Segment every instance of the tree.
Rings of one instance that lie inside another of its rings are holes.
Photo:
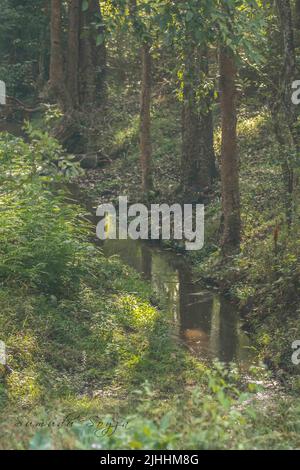
[[[293,26],[291,5],[290,0],[276,0],[282,35],[282,46],[284,61],[282,73],[279,101],[278,105],[279,111],[276,121],[276,133],[279,143],[282,148],[282,166],[283,176],[286,192],[286,212],[288,225],[291,225],[293,216],[294,171],[293,162],[290,157],[290,148],[287,152],[286,146],[293,147],[295,152],[299,153],[299,144],[298,131],[295,125],[297,120],[296,108],[293,104],[291,99],[292,89],[292,84],[296,77],[296,59],[295,54],[294,31]]]
[[[52,0],[51,7],[51,45],[50,68],[50,88],[53,95],[57,97],[64,108],[94,108],[103,102],[104,96],[106,65],[106,49],[104,37],[104,27],[99,2],[95,0],[89,0],[87,4],[81,0],[69,0],[68,5],[67,61],[65,74],[62,47],[62,1]]]
[[[146,196],[153,187],[152,162],[151,124],[151,103],[152,81],[152,69],[151,42],[149,32],[146,22],[143,17],[145,13],[141,7],[141,12],[138,8],[136,0],[129,0],[129,15],[134,33],[141,46],[141,60],[142,64],[141,79],[140,110],[140,146],[141,182],[141,189]]]
[[[296,31],[298,31],[299,33],[300,25],[300,0],[295,0],[295,25]]]
[[[68,46],[67,69],[67,85],[70,98],[73,107],[77,108],[79,104],[79,51],[80,29],[80,18],[81,14],[82,4],[81,0],[69,0],[69,6],[68,15],[69,19],[68,32]]]
[[[239,173],[239,161],[237,139],[237,95],[236,91],[237,65],[238,55],[241,49],[249,55],[249,38],[250,32],[255,36],[260,25],[256,18],[256,14],[259,7],[255,1],[250,3],[237,0],[230,1],[220,0],[220,11],[225,18],[225,24],[220,21],[218,40],[219,44],[220,92],[220,99],[222,134],[221,157],[222,215],[222,222],[221,227],[222,231],[221,242],[223,254],[227,255],[239,251],[241,239],[241,219]]]
[[[106,70],[106,47],[104,37],[104,28],[102,14],[98,0],[89,0],[88,5],[81,16],[81,31],[80,50],[79,54],[80,60],[80,70],[79,74],[80,84],[80,101],[82,106],[92,108],[103,103],[104,99]]]
[[[49,82],[51,94],[57,97],[61,103],[65,102],[66,95],[65,90],[65,83],[64,64],[62,48],[62,37],[61,0],[51,0],[51,39],[50,62]]]
[[[142,181],[142,191],[146,194],[153,188],[152,169],[152,156],[151,133],[151,79],[152,61],[149,42],[145,41],[141,49],[142,59],[142,73],[141,96],[140,119],[140,143],[141,159]]]
[[[237,122],[236,99],[236,88],[235,81],[237,72],[233,53],[227,46],[221,46],[220,51],[220,88],[222,127],[221,173],[222,191],[222,206],[223,230],[221,243],[223,251],[226,255],[239,249],[240,243],[241,220],[240,211],[239,169],[237,142]]]

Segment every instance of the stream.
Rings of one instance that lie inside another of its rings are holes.
[[[250,336],[243,326],[236,304],[211,287],[207,288],[203,287],[203,282],[196,281],[186,257],[173,251],[153,243],[128,239],[124,240],[111,240],[101,241],[95,237],[96,227],[100,219],[96,217],[96,207],[91,200],[84,197],[78,185],[71,183],[68,188],[74,200],[87,208],[89,219],[95,227],[93,239],[106,257],[118,256],[123,262],[141,274],[142,278],[150,282],[154,297],[162,304],[172,323],[175,338],[197,358],[202,361],[210,361],[217,359],[224,363],[235,362],[245,371],[256,361],[255,349],[251,342]]]
[[[87,208],[90,220],[95,227],[93,239],[106,257],[118,256],[123,262],[141,274],[142,278],[150,282],[154,297],[162,304],[172,323],[175,338],[195,356],[202,361],[210,361],[217,359],[224,363],[233,362],[239,364],[240,368],[246,371],[256,360],[255,348],[251,343],[250,336],[243,326],[236,304],[211,287],[205,288],[202,282],[195,280],[192,269],[186,257],[172,250],[164,248],[160,245],[138,240],[111,240],[101,241],[95,237],[96,226],[100,219],[96,217],[96,207],[91,200],[84,198],[79,187],[75,184],[69,184],[68,187],[75,200]]]
[[[236,305],[213,289],[204,289],[203,283],[197,282],[193,279],[192,270],[184,257],[174,252],[143,242],[135,241],[130,240],[106,240],[101,247],[105,256],[119,256],[122,261],[133,268],[141,274],[143,278],[151,282],[151,286],[156,298],[164,300],[164,308],[169,313],[174,329],[174,334],[182,344],[186,346],[193,355],[202,360],[218,359],[224,363],[234,362],[247,367],[254,361],[254,350],[251,346],[249,335],[243,330]]]
[[[255,361],[255,351],[251,344],[250,338],[242,324],[236,305],[212,288],[203,288],[203,283],[197,282],[193,279],[192,270],[185,257],[176,253],[145,242],[129,240],[108,240],[101,244],[101,248],[105,256],[119,256],[121,260],[141,274],[144,279],[150,282],[156,299],[163,299],[164,310],[168,312],[174,329],[174,336],[196,357],[202,360],[209,360],[218,359],[224,363],[235,362],[244,368],[248,368],[251,363]],[[95,209],[89,201],[84,200],[77,185],[72,184],[68,186],[75,200],[86,206],[91,216],[92,221],[96,226]],[[7,131],[18,136],[23,135],[19,124],[1,121],[0,131]]]

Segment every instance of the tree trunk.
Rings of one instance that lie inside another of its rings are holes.
[[[69,16],[68,39],[68,47],[67,70],[67,85],[70,98],[71,102],[73,108],[77,108],[79,104],[79,48],[80,28],[81,0],[69,0]]]
[[[299,45],[299,40],[300,22],[300,0],[295,0],[295,18],[294,23],[296,32],[297,32],[298,39],[298,43]]]
[[[142,81],[141,98],[140,121],[140,143],[141,159],[142,181],[142,189],[145,194],[149,192],[153,187],[152,172],[152,156],[151,133],[151,80],[152,60],[150,50],[150,46],[148,42],[145,42],[142,47]]]
[[[299,153],[299,144],[298,131],[295,125],[297,120],[297,108],[292,102],[291,96],[292,94],[292,82],[297,79],[296,68],[296,63],[294,34],[291,5],[290,0],[276,0],[281,26],[283,42],[284,63],[281,84],[281,96],[279,96],[279,107],[281,110],[279,117],[278,127],[277,134],[279,142],[282,146],[293,146],[297,153]],[[292,224],[293,215],[294,172],[293,165],[289,157],[290,152],[283,148],[281,153],[284,155],[282,165],[283,176],[286,193],[286,209],[288,226]]]
[[[38,61],[37,89],[41,92],[45,89],[45,86],[48,80],[49,64],[48,56],[49,36],[48,26],[50,22],[50,18],[49,15],[50,11],[49,4],[48,0],[44,0],[44,5],[42,10],[45,18],[44,23],[44,27],[40,32],[40,47]]]
[[[81,29],[82,36],[80,42],[80,98],[81,106],[93,108],[104,102],[105,90],[106,60],[106,48],[103,34],[104,33],[102,16],[98,0],[90,0],[88,9],[82,14]],[[101,35],[101,41],[97,40]]]
[[[62,31],[61,8],[61,0],[51,0],[51,40],[50,63],[49,79],[50,85],[50,93],[54,95],[60,102],[64,102],[65,98],[65,86],[64,65],[61,39]]]
[[[184,100],[182,112],[182,183],[185,194],[203,193],[211,187],[212,181],[215,175],[215,158],[213,142],[213,124],[211,108],[211,98],[210,94],[202,96],[202,99],[197,98],[197,94],[208,74],[208,63],[206,51],[200,50],[189,44],[186,50],[184,85],[183,96],[184,94]]]
[[[153,188],[152,159],[151,126],[151,103],[152,81],[152,59],[150,49],[150,42],[145,39],[141,48],[142,70],[140,109],[140,163],[142,178],[142,191],[146,196]],[[130,0],[129,5],[129,12],[134,33],[140,38],[140,29],[137,8],[137,4],[136,0]]]
[[[229,254],[239,249],[240,243],[241,222],[240,213],[239,167],[237,144],[237,124],[236,101],[236,87],[235,83],[236,77],[236,68],[233,53],[227,48],[221,46],[220,55],[220,85],[221,99],[222,133],[221,168],[222,194],[222,203],[223,233],[221,242],[224,254]]]
[[[285,107],[285,111],[290,125],[294,125],[295,117],[295,107],[292,102],[291,97],[292,91],[292,83],[296,78],[296,59],[295,54],[294,33],[290,0],[276,0],[278,10],[280,19],[283,39],[284,65],[282,81],[282,88],[283,102]]]

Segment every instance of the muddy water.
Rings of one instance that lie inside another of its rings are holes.
[[[253,361],[254,353],[249,337],[243,329],[235,305],[215,291],[203,288],[201,284],[193,280],[191,270],[184,258],[173,252],[165,251],[151,245],[131,240],[107,240],[102,248],[106,256],[112,256],[117,255],[126,263],[142,274],[144,278],[150,281],[156,298],[163,300],[166,309],[169,313],[174,326],[174,331],[179,341],[189,349],[191,353],[200,359],[218,359],[224,362],[236,362],[240,364],[248,365]]]

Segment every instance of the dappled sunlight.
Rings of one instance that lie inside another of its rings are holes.
[[[41,450],[94,450],[99,464],[124,464],[133,468],[135,462],[125,455],[114,460],[114,450],[155,450],[161,460],[166,450],[172,454],[164,463],[201,465],[199,450],[294,449],[299,447],[300,398],[300,307],[300,167],[300,85],[297,55],[300,43],[300,0],[264,2],[260,0],[176,1],[146,0],[3,1],[0,44],[0,449]],[[171,453],[180,449],[192,450],[194,462],[187,456]]]
[[[246,117],[243,119],[241,118],[238,122],[238,133],[240,137],[253,139],[258,137],[265,128],[267,123],[268,123],[270,118],[266,111],[260,113],[253,116]]]

